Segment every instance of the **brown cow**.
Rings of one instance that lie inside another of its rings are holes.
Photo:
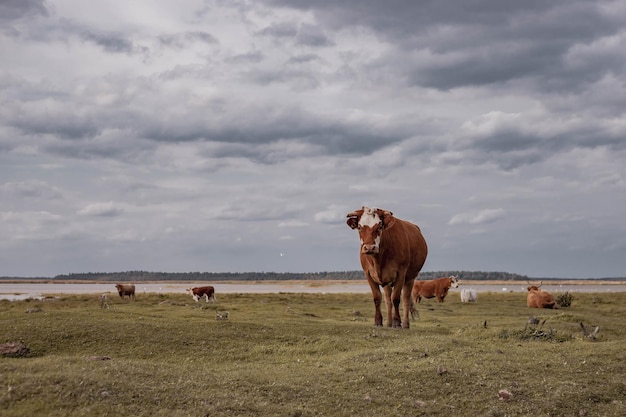
[[[394,217],[390,211],[362,206],[362,209],[347,214],[347,224],[350,228],[358,230],[361,243],[360,248],[360,260],[364,273],[372,292],[375,309],[375,326],[382,326],[382,315],[380,307],[382,297],[380,287],[383,287],[387,312],[387,326],[409,328],[409,312],[413,315],[416,311],[411,298],[411,291],[413,284],[427,257],[427,245],[418,226],[409,222]],[[401,299],[403,303],[403,322],[400,318],[399,308]]]
[[[432,280],[415,280],[412,291],[412,295],[415,302],[420,303],[422,298],[431,298],[436,297],[439,303],[444,302],[444,298],[447,296],[449,288],[458,288],[458,276],[451,276],[449,277],[443,277]]]
[[[545,308],[558,309],[558,305],[556,301],[552,295],[548,292],[540,289],[541,283],[539,286],[533,285],[529,285],[527,288],[528,292],[527,299],[527,306],[533,308]]]
[[[213,286],[204,286],[202,287],[198,287],[188,288],[187,291],[191,296],[192,294],[194,301],[198,302],[200,298],[205,297],[207,304],[211,298],[212,302],[216,302],[215,294]]]
[[[119,294],[120,298],[124,299],[124,296],[128,296],[129,298],[135,300],[135,285],[131,284],[116,284],[115,286]]]

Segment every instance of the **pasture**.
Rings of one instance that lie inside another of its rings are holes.
[[[0,415],[6,416],[344,416],[626,416],[626,293],[575,293],[571,307],[558,310],[528,309],[524,293],[479,293],[478,303],[462,304],[457,293],[450,293],[443,304],[428,299],[417,305],[420,315],[407,330],[373,327],[373,305],[370,294],[219,294],[217,304],[195,303],[188,294],[138,294],[136,302],[109,295],[109,308],[100,308],[97,295],[62,295],[44,300],[0,301],[0,343],[22,341],[31,350],[27,357],[0,357]],[[583,337],[580,323],[601,328],[595,341]],[[217,312],[229,311],[228,320],[216,320]],[[527,323],[531,315],[541,322],[532,328]]]

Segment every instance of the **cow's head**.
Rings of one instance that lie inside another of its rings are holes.
[[[363,206],[362,209],[347,214],[347,225],[353,229],[358,229],[361,245],[361,253],[369,255],[374,255],[379,253],[381,238],[384,230],[392,227],[396,220],[393,216],[392,212],[385,210],[367,207]]]
[[[458,275],[456,276],[451,276],[449,277],[450,281],[450,288],[458,288],[459,284],[458,279]]]

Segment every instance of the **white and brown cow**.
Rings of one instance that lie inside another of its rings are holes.
[[[443,303],[445,298],[447,295],[450,288],[458,288],[458,276],[451,276],[447,277],[443,277],[432,280],[415,280],[413,287],[412,293],[414,301],[420,303],[422,298],[431,298],[436,297],[439,303]]]
[[[128,296],[130,300],[131,298],[135,301],[135,285],[131,284],[116,284],[115,286],[119,294],[120,298],[122,298],[122,299],[126,296]]]
[[[394,217],[391,211],[364,206],[360,209],[347,214],[347,224],[350,228],[358,230],[360,241],[360,260],[364,273],[372,292],[375,309],[375,326],[382,326],[382,315],[380,307],[382,296],[380,286],[384,290],[387,313],[387,326],[409,328],[409,313],[414,314],[415,310],[411,296],[414,281],[422,267],[427,257],[427,244],[418,226],[409,222]],[[403,306],[403,321],[400,317],[399,307],[402,299]]]
[[[531,308],[543,308],[558,309],[558,305],[556,301],[552,295],[548,292],[540,289],[541,283],[539,286],[533,285],[529,285],[527,288],[528,292],[527,299],[527,306]]]
[[[215,291],[213,286],[204,286],[200,287],[187,288],[187,291],[193,298],[197,303],[201,297],[205,297],[207,304],[210,300],[216,303]]]

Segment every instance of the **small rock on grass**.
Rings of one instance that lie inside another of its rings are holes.
[[[7,342],[9,343],[0,344],[0,355],[7,357],[22,357],[26,356],[30,353],[30,349],[22,342]]]

